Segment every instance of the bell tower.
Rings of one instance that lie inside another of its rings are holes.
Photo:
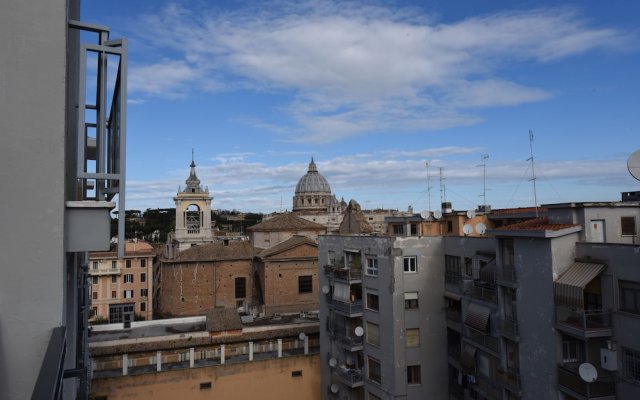
[[[211,225],[211,206],[213,198],[209,193],[208,187],[203,188],[199,179],[196,174],[196,165],[194,159],[194,154],[192,149],[192,161],[190,165],[190,172],[189,176],[185,182],[186,186],[184,190],[179,190],[177,194],[173,199],[176,207],[176,222],[174,239],[178,242],[178,250],[184,250],[194,245],[209,243],[213,241]]]

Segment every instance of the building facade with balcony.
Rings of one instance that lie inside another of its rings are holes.
[[[87,270],[87,251],[109,250],[110,212],[115,206],[124,214],[127,40],[110,38],[108,28],[79,22],[80,6],[77,0],[49,0],[4,3],[0,15],[0,34],[4,40],[0,68],[4,76],[0,98],[0,131],[3,137],[0,150],[3,190],[2,224],[3,260],[10,269],[0,281],[0,386],[3,399],[86,399],[88,395],[89,357],[87,346],[87,320],[90,304]],[[123,234],[124,218],[118,228]],[[87,80],[87,68],[93,72]],[[107,82],[107,68],[112,79]],[[94,61],[87,67],[87,58]]]
[[[88,272],[91,282],[91,304],[90,321],[102,320],[111,323],[122,323],[126,325],[140,318],[147,320],[153,319],[153,263],[155,256],[155,250],[151,245],[145,242],[136,240],[128,240],[125,244],[124,258],[118,258],[117,251],[101,252],[91,252],[89,256],[89,263]]]
[[[442,258],[442,237],[414,238],[333,235],[320,237],[319,256],[321,293],[320,303],[321,393],[324,399],[396,399],[447,398],[446,370],[442,368],[446,361],[445,317],[442,305],[443,271],[439,265]]]

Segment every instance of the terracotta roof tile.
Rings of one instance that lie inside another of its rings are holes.
[[[557,231],[577,226],[578,225],[572,224],[555,224],[549,223],[549,219],[546,217],[542,217],[521,222],[514,224],[504,226],[494,229],[497,231]]]
[[[317,247],[317,243],[309,238],[304,236],[296,235],[287,240],[264,250],[257,255],[262,258],[263,258],[280,252],[286,250],[305,244]]]
[[[295,229],[296,230],[326,230],[325,226],[296,216],[292,213],[283,213],[267,220],[261,222],[248,228],[249,231],[283,231]]]
[[[156,251],[152,245],[146,242],[138,240],[136,243],[130,240],[125,241],[125,257],[127,256],[154,255],[156,254]],[[111,251],[101,252],[90,252],[90,258],[111,257],[117,257],[117,245],[113,245]]]
[[[512,214],[531,213],[536,211],[536,207],[521,207],[519,208],[496,209],[495,209],[490,212],[493,214]],[[537,210],[540,213],[545,213],[549,210],[548,209],[543,207],[538,207]]]

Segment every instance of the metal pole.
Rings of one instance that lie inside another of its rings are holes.
[[[532,149],[533,138],[533,134],[532,130],[529,130],[530,152],[530,157],[527,161],[531,161],[532,173],[532,178],[531,180],[533,183],[534,200],[535,212],[536,217],[538,217],[538,205],[537,198],[536,181],[536,177],[534,164],[533,147]]]

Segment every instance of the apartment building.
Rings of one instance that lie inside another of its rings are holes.
[[[140,319],[147,320],[153,319],[153,263],[155,256],[155,250],[151,245],[143,241],[133,240],[128,240],[125,244],[124,258],[119,258],[115,248],[108,252],[91,252],[89,256],[89,265],[88,272],[91,282],[91,302],[90,321],[102,321],[110,323],[123,323],[128,327],[132,321]]]
[[[439,261],[442,257],[442,237],[414,238],[333,235],[320,237],[319,244],[320,284],[322,293],[320,301],[321,391],[323,398],[336,399],[420,399],[424,398],[447,399],[446,361],[446,338],[442,294],[444,290],[444,276]]]
[[[0,280],[0,389],[2,398],[13,399],[86,399],[88,395],[89,358],[87,348],[87,320],[90,302],[86,266],[88,251],[109,249],[109,211],[117,206],[113,201],[117,199],[120,215],[124,215],[126,98],[126,40],[113,40],[105,27],[79,22],[79,0],[38,0],[26,2],[3,2],[0,18],[2,89],[0,93],[0,130],[2,137],[0,160],[4,190],[0,232],[3,242],[3,261],[9,271]],[[86,53],[91,53],[94,61],[92,79],[87,79]],[[106,102],[107,94],[99,91],[98,87],[108,90],[110,102]],[[106,68],[114,79],[107,82]],[[120,234],[124,227],[124,219],[120,225]]]

